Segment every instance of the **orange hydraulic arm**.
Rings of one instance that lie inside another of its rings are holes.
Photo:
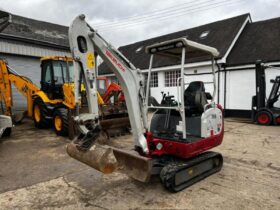
[[[105,81],[106,90],[104,94],[102,96],[103,103],[101,104],[106,104],[110,103],[110,99],[113,95],[118,97],[116,103],[124,102],[124,95],[120,85],[116,84],[118,83],[113,82],[109,84],[108,78],[100,76],[96,78],[98,79],[97,80],[101,81],[101,80]],[[100,105],[100,102],[99,103]]]
[[[27,110],[28,114],[31,118],[32,114],[33,102],[32,95],[40,90],[30,79],[17,73],[10,68],[8,66],[4,60],[0,60],[0,84],[1,102],[4,102],[6,110],[5,113],[7,115],[11,115],[11,109],[13,104],[12,99],[12,91],[11,84],[13,84],[22,95],[26,97],[27,101],[27,105],[28,109]]]
[[[120,85],[117,84],[113,82],[108,86],[106,91],[102,97],[104,102],[106,103],[104,104],[109,103],[109,101],[113,94],[117,94],[115,95],[118,96],[118,102],[120,102],[119,99],[120,101],[120,96],[119,96],[120,94],[123,95],[122,90],[120,86]]]

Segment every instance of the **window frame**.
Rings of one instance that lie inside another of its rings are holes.
[[[167,71],[163,73],[165,73],[164,76],[165,87],[175,87],[181,84],[177,84],[178,78],[180,78],[181,74],[181,71],[180,70],[176,70],[174,71]]]

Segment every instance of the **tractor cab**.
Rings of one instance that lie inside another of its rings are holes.
[[[59,99],[63,99],[64,97],[64,93],[63,88],[64,84],[69,83],[73,83],[74,81],[73,77],[74,79],[73,59],[68,57],[45,57],[41,59],[41,71],[42,69],[41,78],[41,90],[47,94],[48,98],[52,100]]]

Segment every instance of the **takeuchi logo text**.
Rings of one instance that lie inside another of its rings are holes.
[[[110,59],[121,71],[125,72],[125,68],[124,67],[113,55],[110,51],[106,50],[106,54]]]

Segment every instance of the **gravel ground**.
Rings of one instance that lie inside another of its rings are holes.
[[[11,138],[3,139],[0,144],[0,209],[41,209],[45,208],[80,209],[203,209],[280,209],[280,128],[275,126],[264,127],[248,123],[225,120],[225,136],[222,145],[213,150],[223,153],[224,158],[224,166],[222,171],[176,194],[167,192],[161,185],[159,181],[155,180],[147,184],[140,183],[131,179],[125,175],[117,172],[109,175],[104,175],[68,157],[65,151],[65,145],[69,140],[56,136],[52,130],[38,130],[34,128],[31,121],[26,120],[23,124],[14,128]],[[118,145],[123,142],[128,143],[132,140],[130,135],[112,139],[111,144]]]

